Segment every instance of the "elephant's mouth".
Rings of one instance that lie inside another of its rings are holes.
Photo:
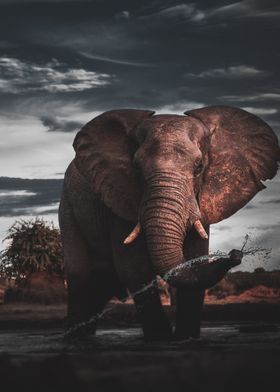
[[[127,245],[131,243],[137,238],[141,231],[141,225],[139,221],[137,224],[131,232],[125,239],[123,243],[126,245]],[[200,220],[196,220],[193,225],[196,230],[200,236],[204,239],[208,239],[208,235],[202,224]]]

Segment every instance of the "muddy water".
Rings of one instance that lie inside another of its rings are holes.
[[[99,330],[96,337],[74,344],[65,344],[62,339],[62,329],[45,329],[1,331],[0,338],[0,373],[1,387],[6,386],[7,391],[27,389],[34,391],[112,391],[198,391],[213,390],[218,391],[271,390],[278,380],[280,349],[280,329],[278,325],[265,326],[255,323],[245,326],[238,323],[215,323],[204,324],[201,339],[177,342],[144,343],[140,328],[106,329]]]
[[[51,330],[40,329],[1,331],[0,338],[0,354],[7,353],[17,356],[27,356],[36,354],[43,355],[66,353],[72,354],[77,353],[90,353],[120,350],[156,350],[179,351],[191,348],[213,350],[220,348],[232,350],[238,348],[241,343],[243,347],[249,346],[253,344],[255,348],[263,347],[264,345],[273,347],[276,341],[280,342],[280,327],[276,324],[264,324],[256,322],[247,324],[227,323],[209,323],[202,328],[202,335],[200,339],[196,339],[183,341],[159,342],[151,343],[144,342],[141,328],[114,328],[98,329],[95,337],[89,337],[82,341],[68,343],[63,340],[64,335],[62,329],[49,329]],[[240,333],[240,331],[246,330],[247,326],[248,333]]]
[[[195,265],[210,263],[215,261],[221,258],[226,259],[230,259],[230,255],[231,254],[219,251],[215,251],[217,252],[206,255],[200,256],[186,261],[173,268],[163,276],[164,280],[168,281],[170,277],[175,275],[181,272],[182,270],[187,269]],[[258,256],[263,259],[264,262],[268,260],[271,254],[271,250],[258,245],[252,236],[253,235],[246,234],[244,238],[243,244],[241,245],[240,250],[246,258],[246,256]],[[79,323],[75,325],[67,331],[66,336],[84,327],[88,324],[94,323],[103,318],[105,314],[111,311],[112,307],[109,306],[86,322]],[[158,277],[152,281],[136,292],[129,294],[133,297],[142,293],[149,289],[153,286],[157,284]]]

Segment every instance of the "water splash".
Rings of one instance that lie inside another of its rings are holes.
[[[63,336],[66,339],[70,337],[75,337],[75,334],[77,334],[81,331],[86,329],[90,326],[92,325],[94,326],[97,322],[99,320],[107,313],[112,310],[113,306],[114,305],[109,305],[111,306],[106,307],[102,312],[98,313],[87,320],[77,323],[71,327],[67,329]]]
[[[165,280],[175,275],[185,269],[191,268],[194,264],[197,265],[207,263],[211,263],[221,258],[228,259],[230,258],[230,254],[223,251],[217,250],[216,252],[190,259],[176,266],[166,273],[163,278]],[[243,254],[243,258],[245,256],[245,260],[243,259],[242,262],[246,261],[246,256],[257,256],[263,262],[267,261],[270,257],[272,250],[271,248],[266,248],[260,245],[254,245],[257,243],[257,239],[254,239],[252,233],[245,235],[243,243],[240,250]],[[157,280],[154,280],[140,290],[132,294],[132,297],[143,292],[148,289],[152,286],[157,283]],[[251,246],[247,246],[251,244]]]
[[[230,255],[227,253],[219,250],[215,252],[208,255],[203,255],[186,261],[180,264],[173,268],[167,273],[164,275],[163,279],[167,280],[181,271],[186,268],[188,269],[194,265],[202,264],[207,263],[211,263],[222,257],[222,258],[229,259]],[[255,240],[254,240],[252,235],[246,234],[242,245],[240,250],[246,258],[246,256],[258,256],[263,261],[267,261],[270,257],[272,249],[269,249],[259,245],[254,247]],[[78,332],[82,329],[86,329],[88,326],[96,324],[97,321],[103,318],[105,314],[109,312],[113,309],[113,305],[109,305],[101,312],[95,315],[88,320],[76,324],[67,330],[64,335],[67,339],[67,337],[73,335]],[[150,282],[142,288],[132,293],[128,296],[122,300],[123,302],[131,297],[133,298],[139,295],[152,288],[157,286],[159,279],[157,276],[155,279]],[[252,245],[248,247],[251,243]]]
[[[246,234],[244,240],[244,242],[241,248],[241,252],[243,252],[244,249],[247,244],[247,243],[249,239],[249,234]]]
[[[269,260],[271,256],[272,248],[265,247],[261,244],[259,239],[256,237],[254,237],[252,233],[245,235],[245,239],[243,245],[241,249],[242,252],[245,257],[245,262],[249,263],[253,263],[256,264],[256,260],[258,262],[265,263]],[[254,259],[249,260],[253,255]]]

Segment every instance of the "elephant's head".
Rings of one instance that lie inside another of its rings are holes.
[[[91,121],[77,134],[74,143],[76,154],[75,162],[78,168],[88,179],[94,192],[99,194],[107,206],[116,214],[127,220],[139,222],[144,232],[152,264],[156,273],[162,276],[172,269],[184,262],[183,243],[188,231],[194,226],[202,237],[208,238],[203,226],[218,222],[230,216],[245,205],[256,193],[264,188],[262,180],[271,179],[276,174],[279,157],[279,150],[277,138],[269,126],[259,118],[241,109],[222,106],[215,106],[190,111],[182,115],[156,115],[152,112],[140,110],[116,110],[104,113]],[[193,272],[191,268],[174,277],[172,282],[175,286],[193,279]],[[138,226],[126,242],[130,241],[137,233]]]

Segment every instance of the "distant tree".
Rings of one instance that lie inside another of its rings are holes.
[[[37,218],[34,220],[20,220],[15,222],[8,231],[8,236],[4,239],[9,241],[7,248],[0,253],[0,274],[9,279],[14,278],[17,284],[26,279],[32,274],[36,272],[43,271],[53,274],[63,279],[64,272],[63,263],[63,257],[60,231],[52,225],[50,225],[42,219]]]

